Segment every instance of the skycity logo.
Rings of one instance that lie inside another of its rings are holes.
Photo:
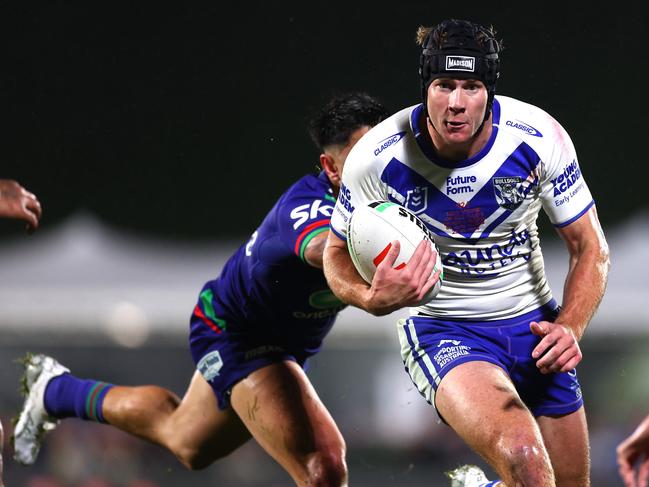
[[[474,72],[475,62],[475,58],[467,56],[454,56],[446,56],[446,71],[463,71]]]

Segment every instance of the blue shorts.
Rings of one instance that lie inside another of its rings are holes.
[[[508,374],[522,399],[534,416],[549,415],[564,415],[575,411],[583,405],[582,394],[575,370],[564,373],[542,374],[536,366],[536,360],[531,357],[532,351],[541,339],[530,332],[530,321],[552,321],[558,314],[557,303],[553,301],[538,310],[510,319],[478,322],[474,321],[453,321],[418,315],[399,321],[398,330],[402,357],[406,370],[422,395],[430,404],[434,405],[435,392],[444,376],[455,367],[468,361],[483,361],[492,363],[500,367]]]
[[[256,370],[271,364],[289,360],[294,361],[304,368],[309,355],[302,350],[290,350],[275,336],[265,331],[263,327],[257,327],[250,324],[239,324],[223,313],[218,314],[227,325],[222,329],[214,326],[213,322],[200,316],[196,312],[191,316],[189,342],[192,356],[197,368],[213,389],[220,409],[229,408],[231,391],[235,384]]]

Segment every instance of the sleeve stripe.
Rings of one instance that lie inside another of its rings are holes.
[[[320,233],[325,230],[328,230],[330,219],[320,220],[312,223],[307,226],[304,230],[298,237],[295,244],[294,250],[295,254],[302,258],[303,251],[306,246],[304,242],[308,243],[315,235]],[[315,231],[317,232],[312,234],[314,235],[309,235]]]
[[[591,200],[591,201],[582,211],[572,218],[564,222],[556,224],[554,224],[555,227],[560,228],[564,227],[577,220],[578,219],[585,213],[595,204],[594,200]]]
[[[304,239],[300,249],[299,254],[300,259],[305,260],[304,255],[306,249],[308,245],[312,238],[319,234],[329,230],[329,228],[327,227],[321,227],[310,234]]]
[[[342,240],[345,241],[347,241],[347,237],[341,233],[337,231],[336,230],[333,226],[329,229],[338,237]]]

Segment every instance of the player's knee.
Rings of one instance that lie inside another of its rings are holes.
[[[344,446],[334,448],[330,448],[326,450],[317,452],[310,456],[307,465],[307,470],[309,478],[308,485],[316,487],[341,487],[347,485],[348,472],[345,457],[345,450]]]
[[[207,455],[201,450],[189,447],[178,446],[173,448],[173,452],[182,465],[189,470],[201,470],[206,468],[218,459],[213,455]]]
[[[549,487],[554,486],[554,472],[546,450],[542,443],[533,438],[521,438],[502,443],[502,450],[505,461],[506,467],[510,472],[512,478],[524,485],[543,485]]]
[[[190,470],[201,470],[206,468],[216,461],[225,457],[232,453],[240,444],[232,444],[226,441],[222,442],[219,446],[200,444],[196,443],[194,437],[188,436],[176,435],[170,442],[166,444],[167,448],[172,452],[183,466]]]

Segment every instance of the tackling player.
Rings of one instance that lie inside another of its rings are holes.
[[[419,216],[436,236],[446,276],[438,295],[428,303],[410,310],[410,317],[399,322],[398,331],[404,365],[414,384],[443,420],[502,477],[501,485],[589,486],[589,448],[585,412],[575,368],[582,358],[579,342],[604,293],[609,267],[608,248],[570,136],[552,116],[532,105],[506,96],[495,96],[501,46],[492,29],[464,20],[448,19],[433,28],[419,28],[422,103],[405,108],[372,129],[349,153],[324,258],[325,274],[332,290],[345,302],[380,316],[418,302],[435,283],[431,245],[423,241],[403,270],[391,268],[400,250],[397,241],[378,268],[370,287],[357,273],[346,249],[346,223],[353,210],[375,199],[395,201]],[[545,275],[536,219],[542,207],[568,248],[570,258],[561,306],[555,301]],[[488,480],[469,468],[455,474],[454,485],[486,485]]]
[[[14,434],[14,458],[26,466],[36,461],[44,431],[51,429],[62,418],[73,417],[106,423],[169,449],[188,469],[201,469],[238,448],[252,437],[288,472],[298,486],[347,486],[346,447],[340,431],[305,374],[304,367],[308,358],[318,352],[338,313],[346,306],[331,293],[322,271],[322,257],[332,211],[338,193],[343,165],[352,146],[373,126],[388,116],[383,105],[363,92],[336,96],[311,119],[308,132],[320,150],[321,173],[302,177],[283,194],[251,236],[226,263],[217,279],[205,283],[191,317],[189,343],[197,369],[182,400],[169,390],[157,386],[125,387],[76,377],[54,359],[43,355],[28,356],[25,365],[26,398]]]

